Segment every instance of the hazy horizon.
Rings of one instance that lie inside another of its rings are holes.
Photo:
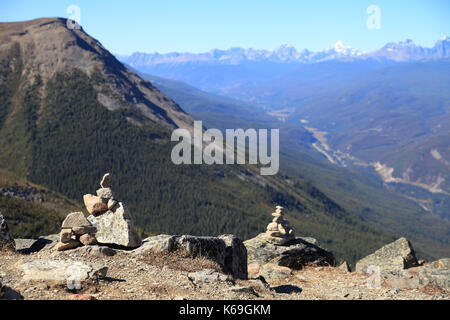
[[[235,47],[252,48],[259,50],[272,50],[283,44],[291,44],[298,50],[320,51],[331,46],[340,40],[347,46],[363,51],[374,51],[389,42],[397,42],[411,39],[418,45],[431,48],[437,40],[450,34],[450,2],[443,0],[425,1],[388,1],[384,0],[372,1],[322,1],[317,3],[296,1],[245,1],[212,2],[202,0],[186,2],[173,0],[163,2],[155,1],[118,2],[110,3],[103,1],[43,1],[39,3],[27,0],[0,3],[0,21],[5,22],[29,20],[44,17],[58,17],[79,19],[84,30],[98,40],[113,53],[120,55],[128,55],[134,52],[156,52],[161,53],[180,52],[201,53],[216,48],[222,50]],[[376,17],[379,25],[367,26]],[[73,10],[72,4],[80,11]],[[378,17],[373,7],[379,11]]]

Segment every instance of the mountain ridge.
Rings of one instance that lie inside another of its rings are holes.
[[[280,46],[272,50],[235,47],[227,49],[211,49],[210,51],[201,53],[177,52],[173,52],[162,54],[157,52],[151,53],[135,52],[129,55],[116,55],[118,59],[125,62],[133,67],[141,67],[145,65],[171,63],[178,64],[202,62],[200,63],[221,64],[234,64],[252,61],[262,61],[266,60],[271,62],[286,63],[313,63],[339,59],[354,58],[364,59],[371,58],[382,60],[392,60],[398,62],[402,62],[429,58],[438,59],[450,56],[450,37],[444,37],[436,41],[434,47],[428,48],[417,45],[409,38],[404,41],[394,42],[389,42],[379,49],[371,51],[361,51],[344,45],[341,39],[332,46],[319,51],[311,51],[305,48],[299,52],[294,46],[286,44]]]

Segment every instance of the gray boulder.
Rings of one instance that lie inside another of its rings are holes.
[[[247,250],[244,244],[240,239],[233,235],[229,234],[225,235],[220,235],[218,238],[223,240],[225,243],[225,251],[224,272],[231,274],[235,277],[241,279],[248,279],[247,260]]]
[[[141,245],[141,240],[135,228],[128,208],[120,201],[114,210],[109,210],[102,214],[97,216],[91,215],[87,218],[97,230],[96,237],[98,243],[103,244],[115,245],[130,248],[135,248]]]
[[[318,246],[299,237],[285,245],[276,245],[266,241],[263,232],[254,238],[244,241],[244,245],[246,246],[248,255],[248,264],[256,263],[263,265],[269,262],[294,269],[300,269],[307,265],[327,265],[334,266],[336,262],[332,253]]]
[[[156,236],[149,237],[143,240],[141,246],[131,251],[132,254],[137,255],[145,254],[151,252],[156,253],[165,252],[169,252],[173,251],[176,236],[166,235],[158,235]]]
[[[262,276],[265,280],[277,280],[281,279],[286,278],[292,275],[292,271],[290,268],[282,266],[272,263],[267,263],[263,265],[262,265],[259,270],[258,276]]]
[[[23,279],[24,281],[29,280],[52,280],[57,281],[78,280],[82,281],[89,278],[106,276],[107,267],[99,264],[85,263],[86,262],[67,260],[33,260],[21,264],[21,267],[24,274]]]
[[[419,265],[413,248],[410,242],[405,238],[403,237],[383,247],[371,254],[358,261],[355,268],[357,272],[361,272],[368,273],[368,269],[371,268],[369,271],[373,271],[376,267],[382,273],[394,271],[399,271],[413,267],[415,267]]]
[[[176,250],[185,250],[188,255],[192,257],[204,257],[214,261],[218,263],[219,265],[224,266],[225,261],[225,257],[226,247],[224,240],[217,237],[205,236],[201,236],[181,235],[183,236],[176,237],[174,245]]]
[[[200,282],[213,283],[219,281],[226,281],[228,277],[224,274],[217,271],[213,269],[205,269],[195,272],[189,273],[188,276],[189,279],[194,282]]]
[[[141,246],[129,252],[130,254],[137,255],[145,254],[149,252],[161,253],[162,252],[184,251],[185,255],[193,258],[198,257],[204,257],[217,263],[221,268],[224,273],[231,275],[235,278],[240,279],[247,279],[247,251],[242,241],[233,235],[221,235],[217,237],[184,235],[179,236],[165,235],[159,235],[144,239]]]
[[[6,250],[11,251],[15,251],[15,244],[14,239],[11,234],[7,223],[6,220],[0,212],[0,251]]]
[[[423,266],[413,267],[403,270],[384,272],[382,276],[388,286],[401,289],[415,289],[431,284],[439,287],[450,292],[450,258],[446,258],[433,262],[424,264]]]

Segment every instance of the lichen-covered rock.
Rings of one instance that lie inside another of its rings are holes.
[[[225,243],[225,252],[224,271],[231,274],[235,277],[241,279],[248,279],[247,260],[247,250],[243,242],[237,237],[228,233],[227,235],[220,235],[218,238],[223,240]]]
[[[204,236],[199,236],[183,235],[176,238],[175,243],[176,249],[184,249],[192,257],[199,257],[197,256],[205,257],[214,261],[220,265],[224,267],[226,246],[224,240],[220,239],[216,237]]]
[[[335,259],[332,253],[322,248],[299,237],[292,241],[286,245],[276,245],[267,241],[264,233],[257,235],[257,237],[244,241],[244,245],[246,246],[248,255],[248,264],[256,262],[263,265],[269,262],[294,269],[300,269],[305,266],[310,264],[317,265],[324,265],[335,266]]]
[[[401,289],[416,289],[431,284],[439,287],[450,292],[450,258],[446,258],[433,262],[424,264],[423,266],[413,267],[402,270],[390,271],[382,273],[382,276],[388,286]]]
[[[176,236],[166,235],[158,235],[156,236],[149,237],[143,240],[141,246],[131,251],[131,253],[136,255],[145,254],[149,252],[155,253],[159,253],[163,252],[167,253],[172,251],[174,247]]]
[[[7,223],[6,220],[0,212],[0,251],[15,251],[15,244],[13,236],[11,234]]]
[[[235,278],[240,279],[247,279],[247,251],[242,241],[233,235],[221,235],[217,237],[199,236],[184,235],[180,236],[162,235],[147,238],[142,242],[142,246],[129,252],[132,254],[138,255],[150,252],[170,252],[178,250],[183,250],[189,256],[193,258],[198,257],[203,257],[211,260],[217,263],[221,268],[224,273],[231,275]]]
[[[411,244],[406,238],[403,237],[389,244],[384,246],[378,250],[360,260],[356,264],[356,271],[367,273],[367,269],[371,266],[379,268],[380,272],[398,271],[414,267],[419,265]]]
[[[125,205],[120,201],[114,210],[109,210],[98,216],[91,215],[87,218],[97,230],[95,236],[99,244],[105,244],[116,245],[131,248],[135,248],[141,245],[141,240],[135,228],[129,211]]]

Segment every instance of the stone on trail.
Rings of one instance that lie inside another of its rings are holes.
[[[262,265],[259,270],[258,275],[262,276],[267,280],[277,280],[289,277],[291,274],[292,276],[292,271],[289,267],[280,266],[274,263],[269,263]]]
[[[356,264],[356,271],[359,272],[369,273],[367,269],[379,268],[380,272],[400,271],[409,268],[419,266],[418,262],[411,244],[406,238],[403,237],[389,244],[384,246],[378,250],[360,260]]]
[[[64,260],[33,260],[21,264],[21,267],[24,274],[23,279],[24,281],[29,280],[53,280],[57,281],[78,280],[82,281],[94,277],[106,277],[107,267],[99,264],[95,264],[78,261]]]
[[[109,210],[98,216],[91,215],[87,218],[97,230],[96,237],[98,243],[105,244],[116,245],[131,248],[135,248],[141,245],[141,240],[135,228],[129,211],[125,205],[120,201],[114,210]]]
[[[217,271],[213,269],[206,269],[190,273],[188,274],[188,278],[192,281],[196,282],[200,282],[213,283],[219,281],[226,281],[228,277],[224,274]]]

